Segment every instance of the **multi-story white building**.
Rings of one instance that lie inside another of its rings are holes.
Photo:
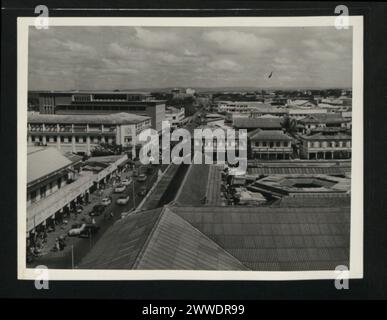
[[[28,118],[28,145],[39,145],[55,147],[63,151],[90,155],[91,151],[97,146],[102,143],[108,143],[120,145],[126,148],[133,148],[134,151],[136,146],[141,143],[138,140],[138,134],[143,130],[151,127],[151,118],[127,113],[119,113],[100,115],[63,115],[49,114],[29,113]]]
[[[280,130],[262,130],[258,129],[253,131],[249,135],[251,153],[252,157],[256,159],[271,160],[280,160],[289,159],[293,151],[291,144],[292,138]]]
[[[186,120],[185,115],[185,109],[183,108],[167,107],[166,109],[165,116],[166,116],[165,120],[169,121],[171,128],[175,128],[179,127],[183,124],[184,124]]]
[[[317,159],[347,159],[351,158],[351,136],[344,133],[330,134],[317,133],[317,134],[307,136],[303,135],[299,136],[299,139],[301,143],[300,148],[300,157],[304,159],[312,160]]]

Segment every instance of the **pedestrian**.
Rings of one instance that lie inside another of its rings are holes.
[[[111,213],[110,211],[110,218],[113,218],[114,216],[113,210]]]

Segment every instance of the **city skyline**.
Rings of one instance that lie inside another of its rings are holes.
[[[118,90],[147,88],[194,87],[214,89],[223,87],[276,88],[352,88],[352,29],[344,30],[337,30],[333,27],[256,28],[248,27],[229,28],[151,27],[51,27],[47,30],[31,27],[29,39],[29,90]]]

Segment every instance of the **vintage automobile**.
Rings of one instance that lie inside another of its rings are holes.
[[[145,174],[141,174],[137,177],[137,181],[142,182],[143,182],[147,180],[147,176]]]
[[[126,187],[125,185],[121,184],[117,186],[116,186],[114,190],[115,193],[121,193],[125,191]]]
[[[126,205],[128,203],[130,198],[129,195],[124,195],[119,197],[118,197],[116,201],[117,204],[122,205]]]
[[[101,204],[104,206],[106,206],[110,205],[112,201],[111,197],[106,197],[101,200]]]

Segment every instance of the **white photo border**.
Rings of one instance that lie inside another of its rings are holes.
[[[353,30],[352,83],[352,150],[351,181],[350,259],[349,278],[363,278],[363,16],[348,16],[348,24]],[[175,270],[102,270],[94,269],[90,270],[68,269],[47,269],[49,280],[222,280],[247,280],[251,281],[274,280],[302,280],[335,279],[339,276],[334,270],[328,271],[217,271]],[[307,17],[170,17],[73,17],[69,18],[55,17],[48,18],[49,26],[105,26],[186,27],[300,27],[335,26],[336,16],[311,16]],[[36,17],[19,17],[17,21],[17,152],[18,183],[17,194],[18,203],[17,218],[17,251],[18,280],[33,280],[37,277],[36,269],[26,267],[26,212],[27,140],[28,55],[28,48],[29,26],[35,26]]]

